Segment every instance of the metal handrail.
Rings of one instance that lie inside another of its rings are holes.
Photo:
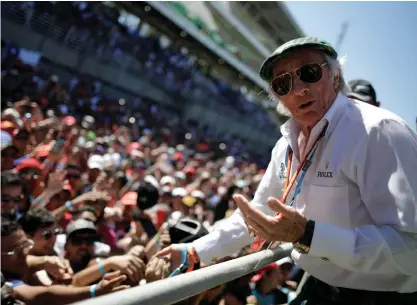
[[[195,271],[126,290],[113,293],[93,299],[75,303],[77,305],[162,305],[175,303],[215,287],[243,276],[274,262],[289,255],[292,250],[292,244],[283,244],[273,249],[266,250],[211,266]]]

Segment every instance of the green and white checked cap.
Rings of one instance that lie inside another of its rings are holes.
[[[262,65],[259,73],[261,78],[268,82],[271,81],[273,68],[276,63],[281,59],[296,50],[307,49],[309,48],[321,50],[323,51],[331,57],[337,59],[337,53],[335,49],[328,42],[323,40],[316,37],[302,37],[287,42],[280,46],[266,59]]]

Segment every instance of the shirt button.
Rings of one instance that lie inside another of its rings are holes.
[[[321,257],[321,258],[323,261],[328,262],[329,260],[329,259],[325,257]]]

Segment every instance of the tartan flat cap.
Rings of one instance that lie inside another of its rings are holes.
[[[266,59],[262,65],[259,73],[261,78],[266,81],[270,81],[272,77],[272,73],[274,65],[281,59],[296,50],[306,49],[311,48],[321,50],[323,51],[331,57],[337,59],[337,53],[335,49],[327,42],[316,37],[302,37],[287,42],[280,46]]]

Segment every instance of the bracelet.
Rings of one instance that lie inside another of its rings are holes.
[[[193,264],[197,264],[200,260],[198,256],[194,247],[190,246],[191,247],[188,247],[187,251],[190,258],[193,263]]]
[[[93,284],[95,285],[90,286],[89,293],[90,291],[90,297],[92,298],[96,297],[96,288],[97,284]]]
[[[96,262],[98,263],[98,269],[103,276],[106,274],[106,271],[105,271],[103,263],[100,258],[96,258]]]
[[[68,210],[71,211],[73,207],[71,201],[67,201],[66,203],[65,201],[65,205]]]
[[[33,205],[33,202],[41,202],[43,200],[44,196],[42,194],[37,197],[35,199],[32,203]]]

